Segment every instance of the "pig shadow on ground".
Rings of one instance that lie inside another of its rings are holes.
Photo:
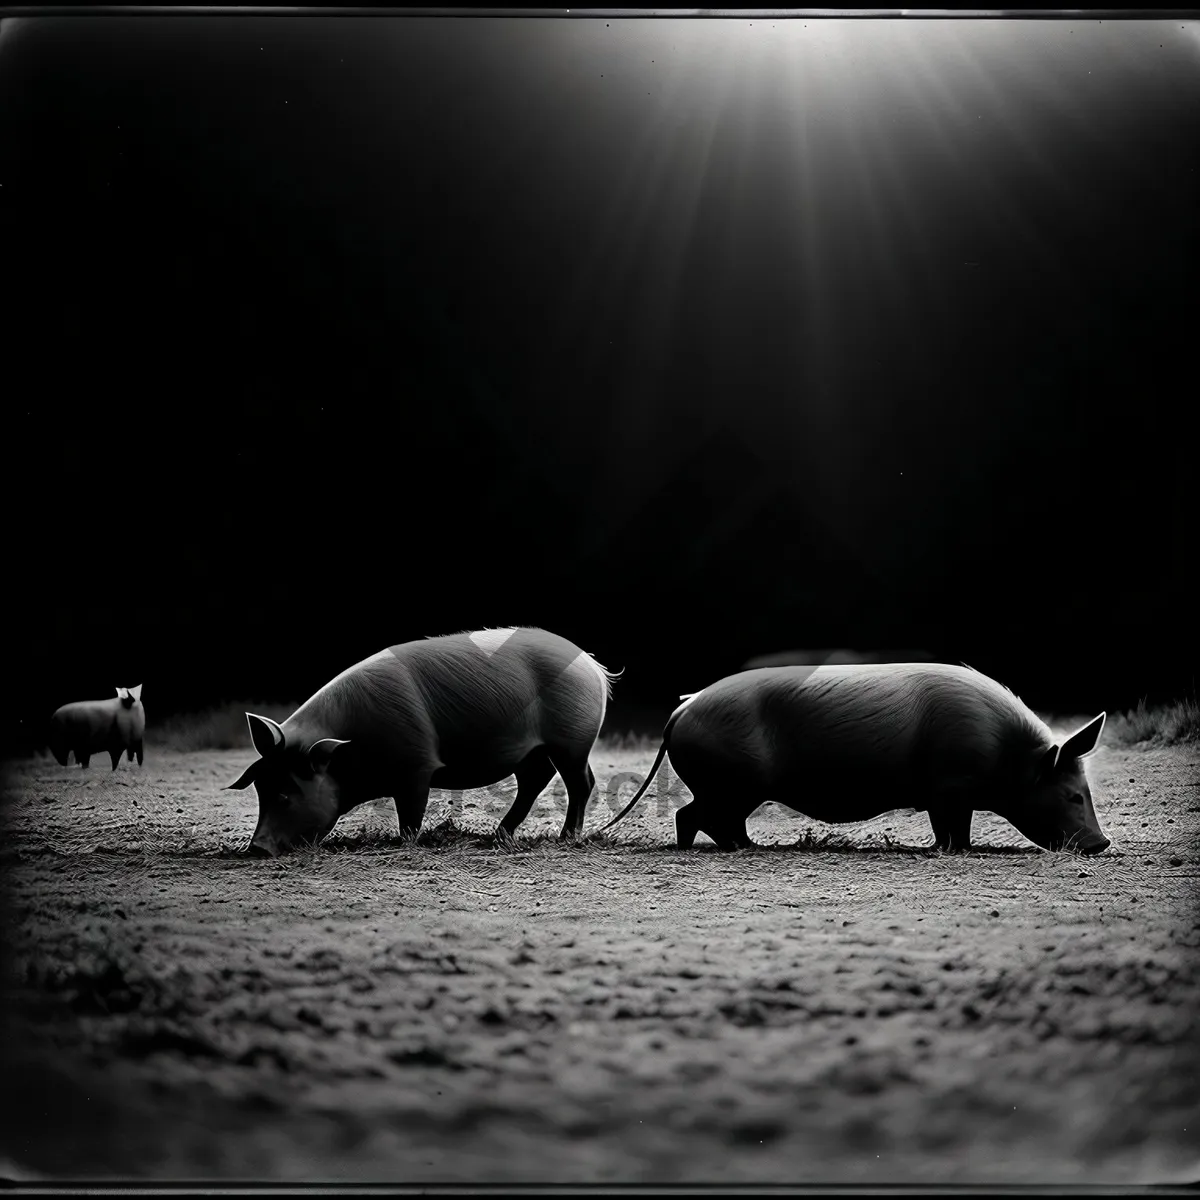
[[[343,839],[332,838],[315,847],[295,850],[284,857],[291,858],[307,853],[326,855],[389,853],[419,851],[472,851],[501,854],[552,851],[569,854],[616,852],[640,857],[685,859],[690,855],[733,857],[740,855],[790,854],[797,855],[852,855],[858,857],[943,857],[947,854],[933,846],[898,842],[870,845],[838,844],[815,845],[802,839],[795,842],[766,844],[743,850],[724,850],[707,842],[683,851],[673,844],[607,843],[561,845],[556,838],[519,840],[503,845],[490,835],[470,833],[452,842],[426,842],[421,839],[347,837]],[[157,856],[167,860],[222,861],[240,861],[247,858],[244,848],[226,848],[218,850],[189,850]],[[985,856],[1030,857],[1050,853],[1035,846],[999,846],[981,845],[955,855],[961,858]]]
[[[610,843],[608,847],[633,854],[682,857],[693,854],[715,855],[732,858],[740,855],[789,854],[814,855],[841,855],[895,857],[935,857],[952,856],[932,845],[920,845],[897,841],[880,844],[861,845],[838,841],[816,841],[803,837],[791,842],[777,842],[740,850],[723,850],[714,844],[697,842],[693,847],[685,850],[672,843],[659,845]],[[967,858],[981,855],[1034,856],[1049,853],[1036,846],[1003,846],[981,845],[964,852],[954,852],[952,857]]]
[[[793,840],[762,843],[743,851],[722,850],[709,840],[682,851],[672,838],[652,843],[639,840],[616,840],[603,833],[584,834],[577,842],[564,842],[551,832],[519,834],[513,839],[500,839],[494,831],[480,831],[460,826],[450,817],[421,830],[414,838],[368,830],[332,834],[314,849],[326,852],[347,853],[414,851],[481,851],[491,853],[610,853],[678,857],[696,853],[730,856],[738,854],[832,854],[939,857],[946,853],[933,845],[888,838],[868,844],[855,844],[841,831],[805,831]],[[1037,856],[1048,852],[1032,844],[1020,845],[976,844],[967,852],[953,852],[962,855]]]

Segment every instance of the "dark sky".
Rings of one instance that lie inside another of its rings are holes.
[[[1186,21],[863,21],[125,17],[9,20],[0,28],[0,156],[9,599],[15,601],[5,718],[39,720],[61,703],[142,681],[149,715],[230,698],[303,699],[342,668],[390,643],[467,628],[536,623],[567,635],[624,675],[611,725],[662,718],[677,698],[763,654],[794,647],[912,646],[986,670],[1044,709],[1110,710],[1191,691],[1194,672],[1195,439],[1185,418],[1194,386],[1200,139],[1200,24]]]

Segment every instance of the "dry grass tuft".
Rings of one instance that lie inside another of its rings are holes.
[[[1200,705],[1194,695],[1171,703],[1147,707],[1144,698],[1133,710],[1108,716],[1103,735],[1103,742],[1110,746],[1129,747],[1145,745],[1168,746],[1200,742]]]

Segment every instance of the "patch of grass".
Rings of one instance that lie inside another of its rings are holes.
[[[605,734],[597,740],[595,751],[602,754],[617,753],[656,753],[661,744],[661,734],[649,735],[632,732]]]
[[[456,848],[476,845],[491,839],[459,825],[453,817],[445,817],[436,824],[425,827],[416,836],[412,844],[430,848]]]
[[[587,835],[576,841],[561,841],[555,831],[525,832],[518,830],[514,838],[499,837],[494,829],[481,830],[459,824],[451,815],[423,829],[417,836],[402,838],[385,830],[369,829],[344,835],[336,831],[317,846],[298,849],[285,857],[289,865],[304,860],[307,870],[336,868],[339,863],[353,863],[365,855],[387,856],[402,852],[422,851],[453,856],[465,853],[472,857],[480,853],[496,857],[545,858],[566,854],[588,856],[603,850],[620,854],[630,849],[628,843],[612,842],[603,834],[598,842]]]
[[[177,751],[251,749],[252,745],[245,713],[252,712],[282,723],[299,705],[254,701],[230,701],[193,713],[176,714],[161,721],[148,723],[144,740],[149,747]]]
[[[333,854],[388,854],[403,850],[422,849],[466,849],[490,843],[492,837],[461,826],[450,816],[435,824],[424,827],[414,838],[411,834],[402,836],[378,825],[351,832],[334,831],[317,846],[296,851],[316,857]]]
[[[1103,743],[1110,746],[1132,746],[1139,745],[1170,746],[1200,742],[1200,704],[1194,696],[1163,705],[1147,706],[1143,698],[1133,710],[1108,716],[1102,738]]]

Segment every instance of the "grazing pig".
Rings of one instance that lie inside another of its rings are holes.
[[[331,831],[341,814],[378,797],[393,797],[402,834],[420,829],[431,788],[459,790],[487,787],[515,773],[519,790],[499,828],[510,837],[557,770],[567,786],[568,809],[561,837],[578,836],[595,779],[588,758],[603,721],[614,678],[589,655],[562,637],[534,628],[487,630],[419,640],[393,646],[347,669],[323,687],[281,724],[247,712],[253,743],[261,756],[229,787],[241,789],[253,782],[259,799],[259,819],[248,852],[275,857],[302,843],[316,843]]]
[[[51,718],[48,742],[52,753],[60,765],[66,766],[71,751],[80,767],[87,768],[92,753],[109,752],[114,771],[124,750],[131,762],[136,754],[138,765],[143,763],[144,709],[141,700],[142,684],[132,688],[116,688],[116,698],[69,703],[57,709]]]
[[[1102,713],[1058,745],[1048,727],[1005,687],[969,667],[926,662],[761,668],[735,674],[685,698],[666,723],[661,748],[648,777],[626,807],[604,829],[622,819],[641,796],[666,755],[695,798],[676,812],[677,844],[687,849],[701,830],[724,849],[752,846],[744,822],[764,802],[775,801],[822,822],[859,823],[898,808],[928,811],[937,847],[947,850],[969,850],[971,819],[975,808],[999,814],[1040,847],[1098,853],[1110,844],[1099,828],[1081,758],[1096,748],[1106,715]]]

